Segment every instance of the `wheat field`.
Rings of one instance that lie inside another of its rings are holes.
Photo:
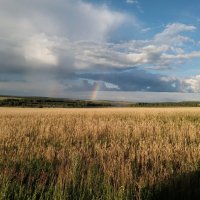
[[[129,200],[150,199],[199,199],[200,191],[200,108],[117,108],[83,109],[58,109],[0,108],[0,199],[36,199],[63,199],[90,200],[125,199]]]

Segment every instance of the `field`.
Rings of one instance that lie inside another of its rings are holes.
[[[200,195],[200,108],[117,108],[81,109],[15,108],[0,108],[0,200],[9,199],[57,199],[94,200],[99,199],[103,200],[114,199],[141,200],[156,199],[199,199]]]
[[[13,99],[14,100],[19,100],[23,98],[17,97],[12,97],[0,96],[0,101],[7,100],[9,100]]]

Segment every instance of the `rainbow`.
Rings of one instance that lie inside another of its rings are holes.
[[[102,82],[99,81],[95,82],[95,86],[93,92],[92,90],[91,98],[89,99],[93,100],[96,100],[98,94],[99,88],[100,90],[101,83]]]

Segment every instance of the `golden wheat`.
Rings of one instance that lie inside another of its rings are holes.
[[[109,199],[112,197],[116,199],[140,199],[143,188],[151,188],[170,179],[171,177],[195,171],[197,171],[200,163],[200,109],[196,108],[124,108],[90,109],[44,109],[0,108],[0,176],[4,182],[9,178],[17,184],[23,186],[24,182],[29,183],[37,178],[37,184],[47,186],[48,177],[51,176],[51,181],[53,190],[59,189],[63,192],[61,196],[70,199],[70,194],[64,194],[67,185],[74,188],[73,191],[79,195],[76,199],[86,198],[76,191],[82,187],[94,190],[98,198]],[[42,166],[34,168],[26,172],[27,166],[30,160],[40,160],[50,163],[51,170],[44,170]],[[0,185],[1,194],[7,195],[3,181]],[[101,184],[109,186],[105,189],[99,189]],[[35,177],[37,168],[39,169],[39,176]],[[132,193],[127,196],[132,187]],[[93,195],[92,190],[87,193]],[[106,190],[106,194],[101,193]],[[81,190],[82,194],[86,191]],[[54,197],[59,199],[58,195]],[[108,195],[103,197],[100,195]]]

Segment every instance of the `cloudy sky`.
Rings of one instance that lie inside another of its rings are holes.
[[[200,92],[200,4],[198,0],[126,0],[19,0],[0,0],[0,94],[21,95],[56,96],[68,97],[69,92],[93,92],[94,90],[114,92],[165,92],[196,93]]]

